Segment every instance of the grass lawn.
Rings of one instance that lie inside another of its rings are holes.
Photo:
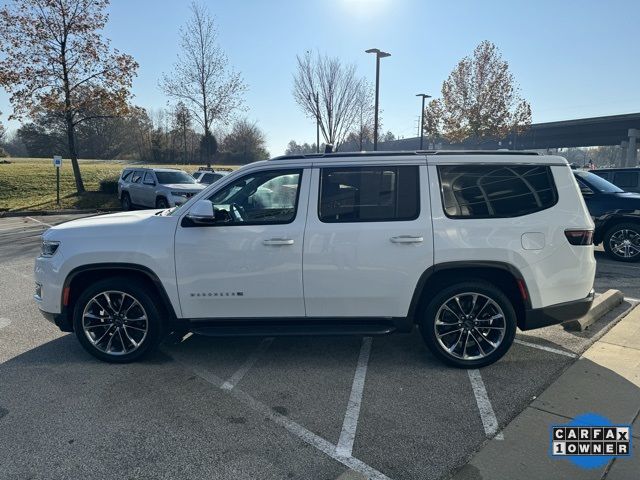
[[[99,182],[104,179],[117,180],[123,168],[129,164],[123,161],[110,161],[80,160],[80,169],[87,192],[79,197],[75,192],[75,184],[70,159],[64,159],[60,172],[60,206],[56,206],[56,174],[52,159],[28,158],[7,158],[10,164],[0,163],[0,211],[35,210],[54,210],[60,208],[97,209],[119,207],[117,195],[99,192]],[[178,168],[190,173],[196,170],[199,165],[176,165],[164,164],[156,166],[167,168]]]

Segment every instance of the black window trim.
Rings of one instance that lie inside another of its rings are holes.
[[[285,172],[285,174],[299,174],[298,186],[297,190],[293,217],[289,221],[283,222],[255,221],[251,222],[198,224],[197,225],[190,221],[188,215],[185,214],[181,221],[181,227],[223,227],[256,226],[287,225],[293,223],[297,218],[298,209],[299,205],[300,193],[302,189],[302,183],[304,176],[305,167],[291,168],[266,169],[249,172],[235,179],[208,195],[205,199],[208,200],[213,196],[240,180],[252,175],[254,176],[265,173]]]
[[[317,216],[319,221],[326,224],[353,223],[370,223],[393,222],[408,222],[417,220],[421,214],[421,195],[420,172],[420,164],[391,164],[386,163],[382,164],[371,164],[342,166],[336,165],[318,166],[319,174],[317,210]],[[396,169],[400,167],[415,167],[417,175],[416,177],[417,197],[417,211],[415,216],[409,218],[373,219],[360,219],[344,221],[343,220],[329,221],[323,220],[321,214],[321,202],[323,170],[328,169],[351,169],[353,170],[367,168],[392,168]]]
[[[436,165],[438,176],[441,203],[442,211],[447,218],[454,220],[466,220],[497,219],[514,218],[523,217],[547,210],[556,206],[559,200],[556,182],[551,167],[554,165],[544,164],[530,164],[527,166],[537,166],[546,168],[552,180],[552,190],[554,198],[553,203],[546,207],[535,211],[522,214],[506,215],[481,215],[473,216],[449,215],[446,211],[445,205],[444,190],[441,175],[441,167],[458,166],[479,166],[480,164],[463,163],[454,165],[446,164]],[[498,166],[503,167],[516,166],[526,166],[520,163],[485,163],[481,166]]]

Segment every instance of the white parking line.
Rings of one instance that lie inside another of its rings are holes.
[[[337,446],[336,453],[346,457],[351,457],[352,453],[358,421],[361,405],[366,374],[372,343],[372,337],[364,337],[362,343],[354,377],[352,388],[348,404],[343,423],[342,429]]]
[[[225,390],[232,390],[242,379],[262,354],[266,351],[273,341],[274,337],[270,337],[262,340],[262,341],[256,350],[252,353],[241,367],[226,381],[222,384],[221,388]]]
[[[389,477],[363,462],[353,457],[346,457],[337,453],[337,447],[325,439],[315,434],[287,417],[276,412],[268,406],[259,401],[237,387],[230,389],[224,389],[232,396],[254,410],[268,418],[288,431],[303,441],[324,453],[328,456],[341,463],[351,469],[364,475],[366,478],[376,480],[391,480]],[[199,377],[218,388],[222,389],[225,382],[214,374],[203,368],[196,366],[191,366],[177,359],[176,360],[180,363],[189,368]]]
[[[495,435],[495,440],[503,440],[504,438],[502,433],[498,433],[498,422],[487,394],[486,388],[483,381],[479,370],[476,369],[467,371],[470,380],[485,432],[488,438]]]
[[[33,221],[46,226],[49,227],[53,227],[53,225],[46,223],[31,217],[28,216],[24,218],[26,218]]]
[[[573,358],[577,358],[578,356],[577,354],[546,346],[524,341],[523,340],[515,339],[514,342],[515,343],[526,346],[553,353]]]

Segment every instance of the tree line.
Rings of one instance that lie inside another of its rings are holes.
[[[160,77],[158,85],[171,101],[171,107],[149,110],[135,105],[130,89],[139,65],[132,56],[114,49],[102,32],[108,20],[107,9],[110,0],[9,0],[0,10],[0,84],[9,94],[13,112],[10,118],[23,122],[16,132],[6,136],[0,124],[0,142],[10,155],[49,156],[54,152],[70,157],[78,193],[84,191],[78,158],[118,158],[157,162],[242,164],[267,157],[265,134],[257,125],[242,117],[247,86],[240,73],[234,70],[218,42],[216,23],[205,6],[192,2],[190,18],[180,30],[178,56],[171,70]],[[431,101],[424,110],[424,133],[430,137],[455,141],[471,137],[479,140],[526,128],[532,119],[529,104],[521,98],[513,76],[495,45],[483,41],[470,56],[462,59],[442,86],[441,98]],[[306,115],[317,122],[322,144],[332,144],[335,150],[367,151],[372,148],[374,124],[374,88],[364,77],[358,76],[355,66],[321,53],[297,55],[292,92],[295,101]],[[287,153],[303,153],[316,150],[316,144],[298,143],[292,140],[287,147]],[[379,120],[378,136],[382,142],[395,139],[392,133],[384,134]]]
[[[131,86],[139,65],[132,57],[113,48],[102,32],[108,20],[107,9],[110,0],[12,0],[0,9],[0,84],[9,94],[13,111],[11,117],[24,123],[10,139],[4,139],[4,150],[14,153],[49,157],[53,151],[70,157],[78,193],[85,192],[78,160],[80,155],[95,158],[133,158],[150,161],[212,162],[245,163],[267,156],[265,134],[254,124],[235,115],[243,110],[243,96],[246,86],[240,74],[234,71],[218,43],[215,21],[203,5],[191,3],[191,18],[180,31],[180,53],[171,71],[162,76],[158,86],[174,103],[172,108],[150,112],[132,103]],[[217,139],[212,128],[214,121],[221,128]]]

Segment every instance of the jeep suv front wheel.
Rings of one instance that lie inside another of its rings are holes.
[[[158,345],[162,337],[161,316],[149,291],[144,285],[129,279],[115,277],[96,282],[83,291],[75,304],[74,313],[74,330],[80,343],[90,354],[104,361],[116,363],[126,363],[137,359]]]
[[[507,352],[514,340],[516,329],[516,314],[510,301],[500,289],[486,282],[476,281],[470,281],[449,286],[444,289],[431,300],[423,311],[420,321],[420,330],[425,342],[434,355],[446,363],[461,368],[479,368],[496,362]]]

